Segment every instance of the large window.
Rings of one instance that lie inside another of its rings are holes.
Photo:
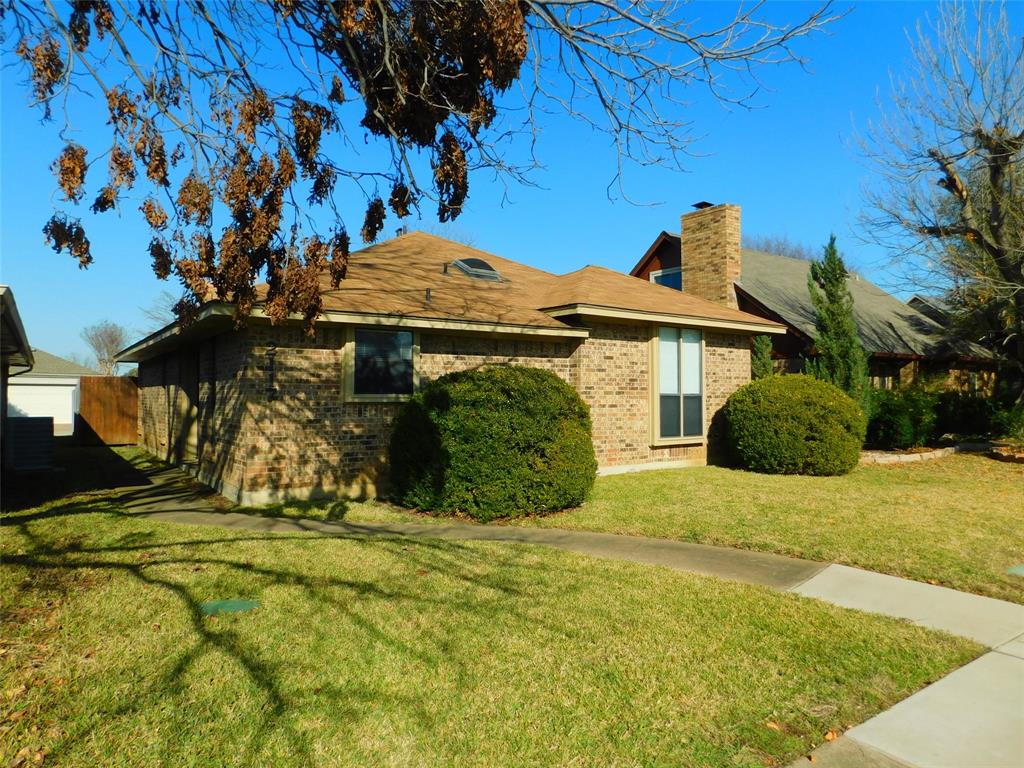
[[[407,395],[413,393],[413,333],[409,331],[395,331],[356,329],[354,336],[355,345],[353,386],[352,390],[354,395]]]
[[[676,290],[682,290],[682,269],[678,267],[659,270],[655,270],[650,273],[650,281],[656,284],[672,288]]]
[[[703,396],[701,360],[701,332],[697,330],[663,327],[658,330],[657,348],[658,362],[658,440],[703,436]]]

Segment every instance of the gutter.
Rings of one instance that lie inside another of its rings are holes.
[[[10,323],[25,362],[17,365],[25,369],[8,376],[12,377],[26,373],[34,367],[34,357],[22,322],[17,307],[13,292],[8,285],[0,285],[0,306],[2,310],[0,315]]]
[[[768,320],[757,322],[742,320],[725,320],[718,318],[709,318],[696,315],[684,315],[635,310],[626,310],[596,305],[577,303],[569,305],[547,308],[542,311],[554,317],[570,316],[575,315],[613,318],[653,322],[686,327],[732,330],[753,333],[784,334],[788,331],[785,325]]]

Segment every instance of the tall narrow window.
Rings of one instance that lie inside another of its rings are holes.
[[[681,332],[683,399],[683,436],[699,436],[703,434],[702,403],[701,335],[701,331],[686,329]]]
[[[661,327],[659,331],[660,433],[661,439],[682,436],[682,411],[680,377],[680,358],[679,328]]]
[[[355,395],[394,395],[411,394],[413,390],[413,333],[408,331],[390,331],[355,329],[355,357],[353,391]]]
[[[701,332],[697,330],[661,327],[658,333],[658,357],[659,379],[658,403],[659,409],[658,439],[668,439],[678,437],[700,437],[703,433],[703,396],[701,358]]]

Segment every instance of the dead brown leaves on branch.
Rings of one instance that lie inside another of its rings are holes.
[[[93,212],[112,211],[131,190],[144,200],[138,209],[153,233],[147,249],[156,276],[179,279],[186,291],[178,313],[187,320],[211,297],[234,304],[239,322],[262,300],[275,323],[298,315],[310,331],[321,306],[320,291],[345,279],[350,241],[335,208],[339,182],[355,184],[367,201],[360,233],[370,243],[384,230],[388,214],[407,218],[425,198],[436,201],[440,221],[457,219],[469,196],[469,168],[488,165],[517,180],[522,172],[507,166],[493,143],[515,132],[497,125],[496,99],[519,79],[534,43],[548,33],[553,46],[588,46],[596,61],[633,62],[633,71],[605,69],[603,75],[629,89],[640,68],[650,66],[651,44],[687,48],[677,22],[657,5],[593,3],[583,11],[634,33],[615,37],[619,49],[602,47],[604,38],[581,20],[575,29],[568,20],[574,11],[539,0],[291,0],[179,0],[172,18],[158,2],[112,3],[107,0],[73,0],[69,4],[7,5],[11,45],[26,68],[31,96],[49,119],[53,105],[61,108],[68,126],[91,97],[107,104],[109,136],[89,147],[69,142],[52,166],[67,201],[78,205],[90,192]],[[88,265],[92,259],[82,222],[58,212],[44,227],[48,244]],[[345,148],[377,139],[391,151],[382,167],[363,169],[346,165]],[[754,44],[739,48],[739,61],[777,46],[787,51],[791,33],[754,28]],[[87,157],[107,157],[108,177],[86,190]],[[329,211],[331,236],[322,238],[301,200]],[[703,49],[697,59],[738,60],[729,33],[722,51]],[[822,19],[816,14],[796,27],[803,34]],[[429,164],[431,171],[419,179],[415,169]],[[266,289],[258,294],[256,284],[265,275]]]
[[[57,252],[66,251],[79,261],[79,266],[84,268],[92,263],[90,244],[84,229],[78,221],[69,219],[64,214],[56,214],[43,226],[43,233],[47,243]]]
[[[31,78],[35,99],[44,105],[44,116],[49,119],[51,113],[49,100],[64,75],[64,61],[59,43],[51,34],[47,33],[41,39],[33,43],[24,39],[19,44],[16,52],[18,56],[29,63]]]
[[[81,200],[85,193],[84,187],[87,169],[86,156],[88,151],[80,145],[71,143],[67,145],[52,166],[58,182],[67,200],[77,203]]]

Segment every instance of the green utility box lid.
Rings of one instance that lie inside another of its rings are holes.
[[[207,616],[213,616],[223,613],[245,612],[253,610],[259,606],[258,601],[247,599],[227,599],[225,600],[215,600],[202,603],[199,607],[201,613]]]

